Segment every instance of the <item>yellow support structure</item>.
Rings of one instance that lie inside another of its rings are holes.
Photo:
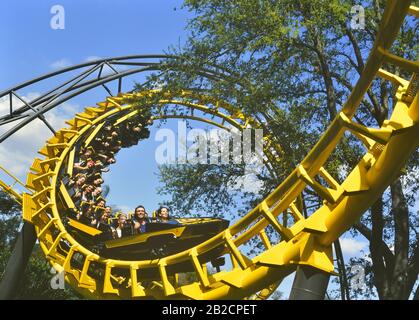
[[[203,269],[197,257],[197,252],[195,247],[190,253],[191,259],[194,266],[196,272],[201,283],[204,287],[208,287],[210,285],[206,271],[206,270]]]
[[[137,269],[138,269],[135,265],[131,265],[130,269],[131,281],[131,291],[132,297],[136,298],[138,297],[142,297],[146,296],[144,289],[137,280]]]
[[[28,191],[24,183],[23,183],[16,177],[2,166],[0,166],[0,171],[3,171],[7,176],[13,180],[13,183],[9,185],[0,179],[0,188],[4,190],[5,192],[10,194],[18,204],[22,204],[23,198],[21,194],[17,191],[13,189],[16,184],[18,184],[26,190],[24,191]]]
[[[44,157],[35,159],[27,178],[27,185],[34,193],[22,193],[23,219],[34,224],[41,248],[53,265],[65,270],[67,281],[86,296],[98,298],[156,298],[239,299],[258,296],[266,298],[281,280],[296,270],[298,265],[308,265],[332,274],[334,270],[331,244],[355,223],[374,201],[397,176],[410,155],[419,146],[419,116],[418,95],[415,90],[416,74],[409,82],[381,68],[386,61],[416,73],[419,67],[417,62],[408,61],[389,52],[406,14],[418,15],[417,7],[409,6],[409,1],[392,1],[383,14],[385,21],[378,31],[375,44],[360,78],[341,110],[317,143],[294,171],[251,211],[224,231],[190,249],[159,259],[135,261],[103,258],[92,252],[92,248],[80,244],[66,229],[61,208],[70,209],[74,204],[61,180],[63,171],[72,175],[71,167],[77,147],[96,135],[105,122],[121,123],[138,114],[138,109],[132,104],[136,99],[160,106],[162,113],[153,115],[153,119],[176,118],[180,116],[176,111],[177,105],[191,109],[182,117],[203,121],[228,130],[227,124],[241,130],[246,126],[259,129],[263,125],[231,104],[199,92],[188,90],[175,93],[152,90],[119,95],[98,103],[98,107],[90,107],[67,122],[70,126],[57,132],[39,152]],[[353,117],[371,83],[377,76],[397,84],[393,114],[380,128],[367,128],[353,121]],[[325,168],[327,160],[345,133],[350,131],[368,147],[366,153],[342,183],[338,183]],[[302,215],[303,208],[296,204],[307,186],[325,200],[320,208],[306,218]],[[231,255],[232,267],[209,276],[205,267],[205,257],[216,249],[218,258]],[[280,160],[282,150],[273,137],[265,136],[263,149],[266,156],[266,162],[272,169]],[[180,272],[176,268],[183,265],[193,268],[198,278],[193,283],[172,285],[170,279]],[[244,255],[239,248],[248,243],[253,238],[264,244],[265,250],[251,259]],[[271,243],[264,231],[270,224],[281,236],[279,243]],[[105,272],[95,279],[87,273],[97,265]],[[293,215],[294,224],[287,220],[281,224],[278,219],[280,213]],[[77,221],[70,221],[94,236],[100,234]],[[71,265],[78,256],[86,258],[82,266]],[[144,269],[154,276],[150,279],[138,279]],[[57,199],[64,199],[61,207],[57,207]],[[123,239],[118,245],[126,245],[130,240]],[[198,117],[194,110],[205,116]],[[9,185],[6,191],[13,194]]]
[[[167,264],[165,259],[162,259],[159,263],[158,265],[162,283],[163,288],[165,296],[169,296],[175,294],[176,291],[175,290],[173,286],[168,279],[166,268]]]
[[[119,290],[114,288],[111,282],[111,275],[112,275],[111,271],[113,266],[112,262],[107,261],[105,265],[105,272],[103,288],[103,293],[106,294],[118,294]]]

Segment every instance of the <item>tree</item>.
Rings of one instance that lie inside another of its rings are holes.
[[[362,71],[368,53],[372,47],[384,7],[384,1],[375,0],[365,1],[365,29],[355,30],[350,27],[351,9],[355,1],[322,0],[306,1],[281,0],[277,1],[263,0],[184,0],[184,7],[196,14],[189,22],[190,37],[185,47],[170,50],[183,58],[167,62],[167,68],[162,75],[155,76],[153,80],[164,84],[164,88],[175,91],[183,87],[207,90],[214,96],[232,103],[248,114],[263,120],[264,128],[277,138],[284,151],[282,165],[275,167],[279,180],[283,179],[301,160],[342,106]],[[406,194],[406,187],[417,191],[418,175],[411,177],[411,173],[419,167],[417,152],[406,167],[406,176],[396,180],[377,202],[354,227],[353,232],[361,234],[369,240],[372,262],[371,279],[381,299],[407,299],[412,292],[418,271],[418,222],[414,219],[415,193]],[[173,194],[172,204],[183,204],[182,210],[204,207],[207,202],[214,203],[216,193],[222,195],[218,200],[219,205],[230,205],[236,201],[237,195],[227,195],[224,189],[228,179],[236,179],[238,173],[228,167],[218,168],[208,165],[199,168],[199,176],[193,176],[189,167],[162,167],[161,175],[165,190],[174,190],[186,181],[192,185],[178,190]],[[372,127],[381,126],[394,106],[393,85],[380,79],[375,79],[354,118],[358,123]],[[337,178],[344,171],[348,172],[354,167],[362,153],[363,147],[354,137],[348,136],[340,143],[325,167]],[[417,22],[407,18],[392,49],[393,53],[412,60],[416,60],[418,39]],[[262,191],[249,200],[248,207],[268,193],[276,184],[276,180],[265,177]],[[313,211],[322,203],[317,196],[306,192],[304,196],[305,206]],[[386,69],[409,80],[411,75],[391,65],[383,65]],[[223,77],[203,75],[202,68],[221,72]],[[408,184],[402,182],[408,178]]]
[[[51,274],[51,267],[47,262],[39,246],[36,243],[28,265],[22,277],[16,297],[18,299],[78,299],[81,297],[66,287],[64,290],[53,290],[50,285],[53,274]],[[11,254],[21,226],[21,208],[20,204],[16,203],[14,199],[6,193],[0,190],[0,279],[2,279],[8,261]]]

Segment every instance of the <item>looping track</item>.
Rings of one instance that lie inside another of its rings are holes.
[[[151,101],[156,91],[121,94],[98,103],[96,107],[89,107],[67,122],[70,127],[58,130],[39,152],[43,156],[34,160],[26,184],[32,192],[22,194],[23,218],[35,226],[40,245],[51,264],[59,271],[65,271],[66,281],[85,296],[93,298],[217,299],[266,298],[279,283],[299,265],[309,265],[329,273],[334,271],[331,244],[358,219],[397,176],[411,153],[419,145],[419,112],[416,75],[419,69],[419,64],[393,55],[389,51],[406,14],[418,15],[418,8],[409,6],[409,1],[389,1],[384,13],[380,29],[362,75],[341,111],[332,122],[327,130],[299,166],[267,197],[241,219],[220,234],[188,250],[156,260],[136,261],[105,259],[79,244],[67,231],[61,219],[61,211],[75,207],[61,180],[63,172],[72,175],[72,166],[77,146],[88,143],[98,132],[97,128],[110,118],[114,124],[125,121],[139,112],[132,100],[138,98]],[[259,123],[229,104],[195,92],[185,90],[176,96],[168,94],[157,102],[162,106],[177,104],[200,112],[200,117],[191,113],[182,117],[206,122],[224,128],[226,122],[240,129],[250,126],[259,127]],[[371,83],[377,76],[392,82],[397,86],[396,101],[391,118],[386,120],[381,128],[367,128],[351,120]],[[340,184],[325,168],[325,163],[346,132],[353,133],[365,146],[365,155]],[[213,248],[222,248],[220,255],[230,255],[232,268],[209,275],[203,257]],[[297,200],[305,188],[310,188],[323,199],[323,206],[307,218],[303,217]],[[191,264],[197,279],[187,284],[180,284],[171,267],[183,263]],[[239,249],[253,239],[264,244],[265,251],[250,259]],[[397,65],[413,74],[411,82],[379,68],[384,62]],[[267,164],[275,162],[281,149],[267,135],[264,146]],[[155,269],[159,277],[151,281],[144,281],[138,276],[143,269]],[[174,110],[166,109],[160,114],[154,114],[154,119],[179,117]],[[264,230],[269,227],[274,229],[280,241],[275,243]],[[282,215],[289,217],[287,226],[277,218]]]

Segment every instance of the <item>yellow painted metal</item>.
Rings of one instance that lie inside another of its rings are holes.
[[[22,198],[22,206],[23,220],[28,221],[26,222],[31,222],[34,215],[36,211],[36,207],[35,203],[30,195],[31,194],[23,193]]]
[[[1,171],[6,174],[6,176],[12,179],[13,180],[12,184],[8,184],[0,179],[0,188],[4,190],[7,194],[8,192],[18,204],[22,204],[23,198],[20,192],[16,190],[14,190],[14,185],[18,184],[22,187],[29,192],[26,188],[25,184],[22,182],[10,172],[2,166],[0,166],[0,171]]]
[[[416,17],[417,18],[419,18],[419,7],[411,5],[409,8],[408,13],[410,15],[412,15]]]
[[[116,294],[116,296],[119,292],[120,291],[113,287],[111,280],[112,277],[111,270],[113,266],[113,263],[108,261],[108,262],[105,263],[105,273],[103,287],[103,293],[106,294]]]
[[[43,237],[45,234],[53,224],[56,220],[57,222],[57,218],[53,218],[38,232],[37,236],[39,239],[43,239]]]
[[[266,288],[254,294],[245,300],[265,300],[269,298],[277,289],[281,283],[281,281],[279,281],[270,285]]]
[[[135,110],[123,116],[114,122],[115,127],[116,126],[119,125],[125,121],[131,118],[132,117],[133,117],[139,113],[139,110]]]
[[[330,273],[334,272],[331,244],[356,221],[399,173],[408,156],[419,145],[419,110],[417,93],[412,98],[405,98],[411,83],[380,68],[385,60],[416,71],[418,63],[402,60],[387,54],[407,13],[416,15],[418,9],[409,6],[409,1],[389,1],[383,16],[383,21],[363,73],[340,113],[332,122],[328,129],[299,166],[267,197],[245,216],[223,232],[191,249],[157,260],[130,261],[101,258],[80,244],[66,231],[57,207],[57,196],[63,197],[68,206],[70,201],[59,179],[59,172],[71,163],[68,159],[76,143],[86,141],[86,137],[107,119],[124,111],[119,121],[124,121],[137,113],[130,102],[138,98],[152,100],[159,90],[125,94],[99,102],[97,108],[90,107],[67,122],[71,127],[59,131],[39,152],[45,159],[35,159],[27,179],[27,185],[35,194],[24,193],[22,197],[24,219],[34,224],[42,249],[52,264],[66,272],[66,280],[82,294],[92,298],[151,298],[238,299],[248,297],[257,292],[266,298],[278,282],[294,271],[297,265],[309,265]],[[191,114],[185,117],[202,121],[225,128],[225,122],[242,130],[249,125],[255,129],[261,125],[233,106],[200,93],[186,90],[174,95],[166,92],[157,104],[170,105],[165,113],[155,118],[179,117],[176,113],[170,114],[171,105],[178,104],[222,120],[218,122]],[[392,115],[380,129],[362,127],[351,120],[372,80],[378,76],[397,84],[396,104]],[[348,130],[354,133],[367,147],[367,152],[341,185],[324,169],[325,162],[343,135]],[[231,255],[233,268],[209,276],[198,258],[217,247],[224,248],[220,255]],[[324,200],[324,205],[308,218],[303,217],[297,205],[303,190],[309,186]],[[198,280],[190,284],[180,285],[175,281],[171,281],[170,266],[184,262],[192,263]],[[256,237],[260,239],[267,250],[251,259],[240,252],[239,247]],[[265,136],[264,151],[270,162],[279,161],[282,150],[277,144],[272,142],[274,137]],[[137,269],[155,269],[160,278],[145,286],[137,276]],[[270,243],[263,230],[271,225],[283,239],[280,243]],[[287,211],[294,217],[294,224],[287,226],[282,225],[276,217]],[[88,275],[88,270],[93,267],[93,262],[104,267],[104,276],[97,278]],[[70,260],[77,255],[83,262],[81,268],[70,264]],[[70,248],[65,257],[59,248],[63,240]],[[317,176],[323,178],[327,187],[316,181]],[[126,271],[121,275],[118,270]]]
[[[229,229],[225,230],[223,237],[225,242],[225,243],[231,254],[237,262],[239,266],[243,269],[245,269],[249,266],[245,258],[239,250],[235,243],[232,239],[232,237]]]
[[[409,83],[410,82],[386,70],[380,68],[377,73],[377,75],[397,85],[402,85],[403,87],[407,87]]]
[[[69,154],[67,168],[67,173],[69,176],[73,176],[73,169],[74,165],[75,153],[76,149],[74,147],[70,152]]]
[[[76,207],[73,201],[68,193],[68,192],[64,184],[62,183],[61,182],[60,188],[60,192],[67,206],[67,208],[71,209],[75,209]]]
[[[131,281],[131,293],[133,298],[142,297],[146,296],[146,294],[144,290],[144,288],[137,280],[137,269],[135,265],[132,265],[130,269]]]
[[[198,218],[200,217],[196,218],[176,218],[176,222],[177,220],[179,223],[187,225],[190,224],[206,223],[208,222],[215,221],[213,222],[219,221],[217,218],[207,217]]]
[[[418,123],[419,123],[419,108],[417,107],[411,107],[419,105],[419,103],[418,98],[419,100],[417,93],[412,103],[412,105],[409,109],[408,112],[409,117],[411,118],[413,122]]]
[[[204,270],[201,264],[198,259],[198,255],[196,250],[195,248],[190,251],[191,260],[198,276],[199,280],[204,287],[208,287],[210,285],[207,274],[206,270]]]
[[[68,224],[73,227],[82,231],[92,236],[100,235],[103,232],[96,228],[92,227],[73,219],[69,218],[68,219]]]
[[[272,246],[268,237],[266,234],[265,230],[261,230],[259,233],[259,235],[266,249],[270,249],[271,247]]]
[[[145,233],[144,234],[140,234],[132,236],[125,237],[120,239],[112,240],[105,242],[105,246],[108,248],[115,248],[119,247],[138,243],[142,243],[146,242],[149,238],[151,234]],[[153,232],[152,237],[156,236],[169,233],[177,237],[181,236],[185,229],[185,227],[176,227],[178,228],[173,228],[169,230]]]
[[[166,269],[167,263],[165,259],[163,259],[159,261],[158,265],[162,283],[162,285],[164,292],[165,296],[169,296],[175,294],[176,292],[175,288],[173,286],[170,282],[168,278]]]
[[[286,240],[288,240],[292,238],[292,234],[290,232],[286,227],[282,226],[270,210],[266,202],[264,200],[261,205],[261,213],[269,222],[280,235]]]
[[[84,142],[84,146],[88,146],[96,136],[102,128],[103,127],[105,123],[103,122],[96,126],[94,130],[92,132],[86,139]]]

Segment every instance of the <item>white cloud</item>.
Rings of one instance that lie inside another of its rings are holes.
[[[65,102],[55,109],[53,113],[50,114],[53,116],[58,116],[61,118],[65,116],[66,117],[70,117],[70,118],[75,114],[82,111],[83,108],[78,105],[79,104],[74,104],[67,102]],[[64,125],[64,123],[61,124]]]
[[[102,57],[96,56],[88,56],[85,60],[85,62],[90,62],[102,59]]]
[[[368,262],[372,264],[373,263],[371,258],[369,254],[367,253],[365,253],[363,258],[364,258],[366,262]]]
[[[406,173],[407,174],[401,176],[401,180],[403,189],[406,194],[412,193],[415,185],[415,182],[419,180],[419,166],[415,166],[410,170]]]
[[[50,66],[53,69],[61,69],[67,67],[71,65],[71,63],[68,59],[64,58],[57,60],[51,63]]]
[[[341,238],[340,241],[341,246],[343,254],[345,255],[352,256],[356,256],[360,254],[363,249],[367,246],[367,242],[359,241],[355,239],[351,238]]]
[[[113,212],[116,209],[120,210],[125,213],[132,212],[133,210],[132,206],[122,205],[116,205],[116,208],[113,208]],[[112,203],[111,203],[107,205],[112,205]]]
[[[263,186],[263,182],[258,179],[255,175],[245,175],[238,179],[235,184],[232,188],[238,189],[244,192],[253,193],[258,193],[259,191]]]
[[[0,144],[0,164],[24,182],[25,182],[27,172],[35,157],[39,156],[37,152],[53,134],[40,119],[36,119]],[[56,131],[65,126],[65,121],[72,118],[76,112],[81,108],[75,104],[65,103],[60,106],[52,110],[45,114],[46,119]],[[7,111],[9,107],[9,100],[8,99],[0,99],[0,115],[4,115]],[[13,122],[0,127],[0,135],[17,124]],[[39,93],[34,92],[22,97],[25,101],[29,101],[39,96]],[[22,104],[14,97],[14,102],[17,106]],[[4,178],[1,175],[0,179]]]
[[[229,186],[229,190],[239,190],[243,192],[254,193],[258,193],[263,186],[263,182],[256,175],[262,171],[262,166],[255,165],[251,165],[245,164],[245,170],[244,175],[238,178],[235,183]]]
[[[342,164],[338,167],[338,171],[339,179],[343,180],[342,181],[346,179],[346,178],[350,172],[350,167],[346,164]]]

